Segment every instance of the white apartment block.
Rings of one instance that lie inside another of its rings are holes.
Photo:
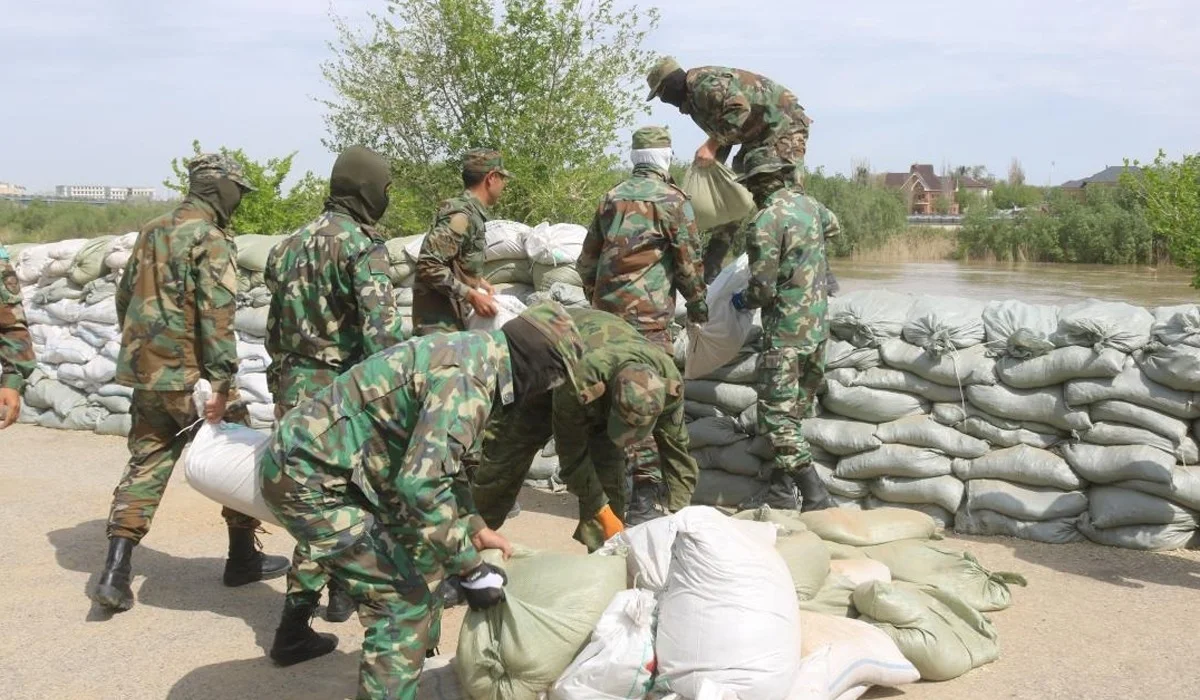
[[[0,182],[0,196],[21,196],[26,193],[26,189],[24,186],[16,184],[4,182]]]
[[[137,198],[153,199],[155,195],[155,189],[151,187],[132,187],[89,185],[57,185],[56,196],[63,198],[76,199],[119,201]]]

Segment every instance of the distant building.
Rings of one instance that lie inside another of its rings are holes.
[[[976,192],[985,197],[990,196],[990,185],[965,175],[938,176],[931,164],[913,164],[908,172],[885,173],[883,177],[883,187],[900,190],[905,193],[910,203],[910,215],[931,215],[936,213],[938,199],[944,197],[948,203],[947,214],[956,215],[960,213],[955,194],[961,189]]]
[[[98,185],[57,185],[55,195],[61,198],[74,199],[117,201],[123,201],[133,199],[154,199],[156,193],[154,188],[148,187],[106,186]]]
[[[26,193],[26,189],[24,186],[5,182],[0,182],[0,196],[21,196]]]
[[[1127,170],[1133,174],[1139,173],[1141,169],[1136,166],[1107,166],[1101,171],[1085,178],[1067,181],[1060,186],[1061,189],[1070,193],[1082,195],[1086,188],[1090,186],[1111,187],[1118,185],[1122,174]]]

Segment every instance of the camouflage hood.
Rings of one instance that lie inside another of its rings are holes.
[[[358,146],[352,146],[343,151],[335,161],[330,178],[330,195],[326,202],[326,208],[346,213],[362,225],[373,225],[384,215],[389,203],[387,187],[391,180],[391,172],[386,159],[368,149]]]
[[[564,308],[556,302],[545,302],[532,306],[515,319],[505,323],[501,329],[508,341],[513,373],[514,392],[517,402],[523,402],[545,392],[564,382],[574,384],[577,366],[583,353],[583,343],[575,324]]]

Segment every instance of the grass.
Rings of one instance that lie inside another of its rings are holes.
[[[850,260],[858,262],[900,263],[913,262],[927,262],[954,259],[958,251],[958,239],[956,230],[933,227],[917,227],[904,228],[873,247],[856,249],[848,256]]]

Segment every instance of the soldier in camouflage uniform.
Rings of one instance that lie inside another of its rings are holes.
[[[32,373],[36,366],[34,350],[23,307],[20,285],[7,249],[0,243],[0,429],[7,428],[18,419],[21,407],[21,394],[25,381]]]
[[[669,493],[666,507],[673,512],[689,505],[699,470],[689,451],[689,442],[684,420],[681,376],[672,359],[621,319],[609,313],[587,309],[570,310],[585,347],[576,374],[577,386],[559,386],[547,400],[509,407],[492,415],[483,449],[483,458],[472,490],[479,512],[490,527],[501,527],[537,454],[552,436],[558,449],[561,479],[579,500],[579,524],[574,537],[593,551],[622,528],[627,498],[625,446],[636,445],[635,460],[657,470],[660,464]],[[642,440],[649,437],[648,450]]]
[[[708,140],[697,150],[696,163],[705,164],[716,160],[725,161],[734,144],[742,144],[732,164],[735,172],[741,172],[744,158],[752,151],[763,146],[772,147],[784,162],[795,166],[798,177],[803,163],[811,121],[793,93],[766,77],[744,70],[710,66],[684,71],[674,58],[664,56],[652,68],[646,77],[650,90],[647,100],[657,97],[688,115],[708,136]]]
[[[339,375],[371,355],[403,341],[402,320],[394,300],[388,256],[381,236],[372,226],[386,212],[391,175],[387,160],[365,148],[354,146],[344,150],[333,166],[325,210],[316,220],[288,236],[270,252],[264,279],[272,294],[265,346],[272,360],[267,372],[277,418],[316,394]],[[309,626],[328,578],[318,565],[304,558],[297,547],[289,574],[284,610],[269,656],[285,667],[332,651],[337,643],[333,635],[319,635]],[[348,619],[354,610],[349,596],[331,584],[325,619],[338,622]]]
[[[747,245],[751,279],[747,289],[734,295],[731,303],[739,310],[762,308],[763,348],[758,364],[759,399],[757,409],[758,433],[768,437],[774,450],[774,465],[765,499],[771,507],[796,509],[796,487],[803,498],[803,510],[823,509],[832,506],[822,480],[812,467],[812,454],[801,430],[801,421],[809,415],[824,374],[824,344],[828,334],[823,205],[805,194],[792,177],[793,165],[782,160],[774,149],[762,148],[747,155],[747,172],[740,179],[754,196],[759,211],[750,224]]]
[[[674,352],[669,327],[675,315],[675,291],[681,292],[686,301],[689,322],[701,324],[707,321],[706,288],[702,278],[694,213],[686,195],[671,182],[668,170],[672,155],[669,131],[663,127],[642,127],[633,134],[631,156],[634,166],[632,177],[606,193],[589,228],[577,266],[586,296],[594,308],[620,316],[670,356]],[[660,515],[662,476],[655,459],[646,459],[656,451],[650,439],[628,451],[633,484],[627,516],[629,524],[636,524]]]
[[[226,229],[244,194],[252,189],[238,165],[226,156],[205,153],[189,162],[189,192],[179,207],[142,227],[114,298],[123,335],[115,382],[134,388],[131,411],[132,425],[128,440],[131,458],[114,493],[107,529],[110,544],[106,564],[91,597],[102,606],[120,611],[134,605],[131,587],[131,551],[147,532],[177,460],[190,438],[190,428],[196,421],[190,390],[202,377],[211,383],[215,394],[204,409],[205,420],[221,421],[231,400],[236,398],[234,383],[238,365],[234,320],[237,279],[234,241]],[[254,535],[260,521],[227,508],[222,511],[228,527],[229,551],[223,579],[226,586],[237,586],[286,574],[287,558],[263,555]]]
[[[423,242],[417,259],[413,304],[414,331],[416,335],[465,330],[467,317],[472,310],[481,317],[493,317],[497,312],[492,285],[483,279],[485,225],[492,217],[489,209],[499,200],[510,174],[504,167],[501,153],[488,149],[474,149],[464,154],[462,164],[463,193],[442,203],[430,231]]]
[[[481,440],[490,413],[499,406],[536,399],[563,381],[570,382],[582,349],[577,329],[560,304],[548,303],[533,306],[497,331],[436,334],[411,340],[374,355],[343,373],[328,387],[281,419],[260,464],[263,499],[296,539],[305,555],[320,564],[354,599],[365,631],[357,697],[415,699],[423,660],[437,643],[437,603],[423,577],[441,571],[456,581],[473,609],[493,606],[503,600],[503,574],[481,561],[478,549],[511,549],[503,537],[488,528],[476,512],[459,463]]]

